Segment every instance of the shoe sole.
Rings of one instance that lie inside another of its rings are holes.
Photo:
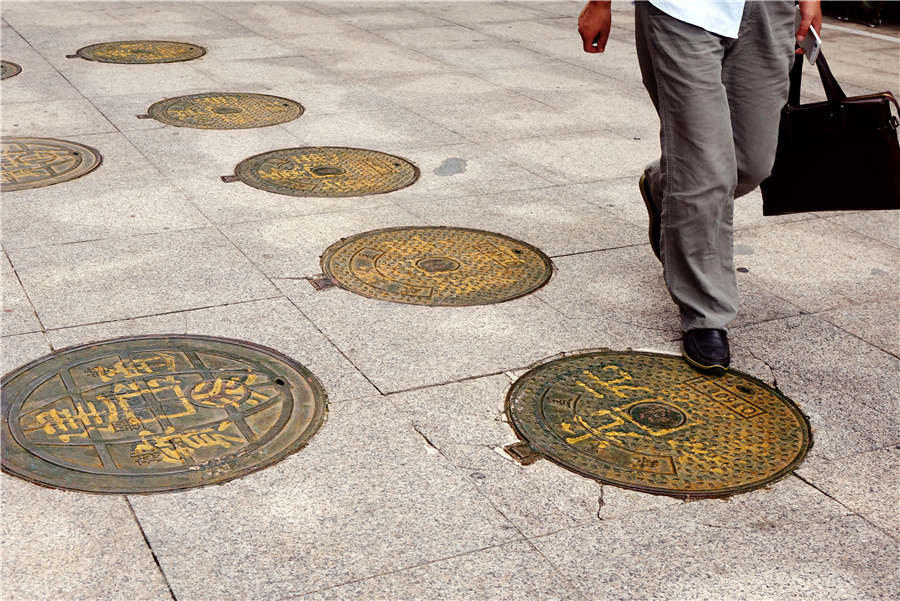
[[[702,364],[690,358],[686,353],[682,352],[682,355],[686,362],[695,369],[703,373],[713,375],[720,375],[726,373],[728,370],[728,366],[719,364],[707,365]]]
[[[647,210],[649,219],[648,236],[652,250],[657,259],[661,261],[661,254],[659,244],[659,236],[660,226],[659,219],[656,217],[657,209],[650,196],[646,174],[642,174],[639,181],[639,189]]]

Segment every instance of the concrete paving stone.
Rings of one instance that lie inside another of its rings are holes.
[[[420,27],[405,29],[377,31],[380,37],[402,47],[413,50],[422,51],[432,49],[438,46],[442,48],[470,48],[481,44],[496,43],[490,36],[473,28],[446,23],[440,26]]]
[[[789,522],[794,523],[821,523],[831,520],[855,515],[851,510],[813,486],[809,485],[794,474],[803,472],[804,462],[793,473],[778,481],[761,488],[733,496],[724,501],[731,505],[741,506],[756,514],[760,520],[769,520],[779,523]]]
[[[482,144],[507,159],[557,184],[578,183],[627,176],[638,176],[649,162],[659,157],[658,140],[653,140],[649,144],[623,137],[616,133],[597,132],[548,137],[541,137],[512,141]]]
[[[393,100],[378,92],[374,92],[370,87],[357,84],[351,81],[332,79],[328,81],[315,81],[305,82],[297,89],[292,92],[305,108],[305,117],[338,114],[348,112],[383,111],[394,109],[398,106]]]
[[[239,71],[246,78],[251,75],[256,75],[255,71],[246,67],[258,66],[236,61],[244,61],[282,57],[298,57],[299,51],[292,46],[276,41],[271,40],[248,30],[246,35],[210,38],[197,38],[207,52],[203,59],[203,66],[211,69],[216,68],[220,71]],[[277,83],[273,80],[268,83]]]
[[[125,24],[144,25],[149,22],[160,21],[175,23],[190,23],[215,18],[218,14],[209,8],[198,3],[187,3],[174,1],[168,2],[156,0],[148,3],[111,3],[104,11],[113,16],[117,22]]]
[[[150,100],[181,95],[186,90],[200,89],[215,90],[215,81],[205,75],[189,61],[179,63],[134,65],[102,63],[80,59],[64,59],[70,62],[58,67],[61,73],[80,93],[89,98],[104,96],[143,94]],[[77,47],[67,52],[74,52]]]
[[[514,238],[525,239],[551,257],[588,251],[646,243],[646,235],[643,229],[620,219],[613,211],[601,208],[585,200],[565,186],[555,186],[534,190],[438,200],[423,200],[403,205],[419,217],[422,223],[498,231]]]
[[[900,511],[897,494],[900,489],[900,446],[895,445],[808,468],[801,466],[798,472],[803,478],[863,517],[892,537],[896,538],[900,529]]]
[[[137,130],[158,129],[171,127],[152,118],[140,119],[136,116],[146,114],[150,105],[164,98],[151,96],[146,93],[134,94],[107,96],[100,96],[91,98],[91,104],[110,122],[114,125],[115,129],[121,132]],[[197,94],[210,91],[209,88],[196,88],[182,91],[179,95]]]
[[[402,422],[377,398],[331,406],[327,423],[304,449],[271,467],[229,483],[170,494],[130,497],[137,515],[177,598],[223,601],[231,599],[282,599],[364,578],[419,565],[521,539],[515,529],[476,492],[467,478],[450,470],[439,456],[435,457],[410,424]],[[215,578],[197,566],[215,566]]]
[[[897,248],[900,248],[900,211],[864,211],[860,212],[838,214],[827,218],[829,221]]]
[[[895,300],[888,300],[883,302],[855,305],[850,306],[820,314],[821,318],[895,356],[900,356],[900,341],[898,335],[900,331],[900,311]]]
[[[611,89],[610,82],[598,76],[594,72],[561,60],[548,59],[546,63],[531,66],[492,70],[480,73],[479,77],[510,90],[514,90],[536,99],[551,98],[559,103],[558,108],[565,108],[579,101],[580,96],[587,92],[599,92]],[[616,84],[614,89],[626,87]],[[568,97],[568,104],[562,103]]]
[[[277,298],[133,319],[55,330],[48,333],[48,338],[55,348],[60,348],[125,336],[176,334],[207,335],[248,341],[275,349],[310,369],[323,384],[330,403],[340,402],[377,395],[378,391],[367,381],[313,325],[303,314],[286,299]]]
[[[506,44],[494,42],[474,44],[470,47],[449,48],[435,47],[418,50],[424,54],[442,62],[452,68],[478,73],[491,70],[534,65],[539,66],[549,60],[544,55],[526,48],[516,47]]]
[[[4,195],[2,210],[4,225],[2,235],[4,248],[26,248],[195,228],[207,226],[209,222],[186,198],[184,194],[167,182],[121,134],[66,137],[95,148],[103,154],[103,162],[96,170],[78,179],[40,188],[12,192]]]
[[[829,43],[841,48],[838,58],[849,65],[854,65],[860,70],[870,69],[888,73],[895,72],[900,55],[900,38],[896,38],[892,41],[865,37],[850,32],[838,31],[830,28],[828,23],[824,23],[823,30]],[[829,65],[831,61],[829,53]]]
[[[523,22],[487,23],[475,24],[473,28],[499,39],[515,42],[554,39],[572,40],[574,31],[577,36],[577,11],[573,15],[562,18],[544,19],[531,22]]]
[[[7,252],[43,324],[48,329],[211,306],[276,296],[277,291],[226,238],[210,227],[185,231],[26,249],[12,249]]]
[[[299,597],[296,601],[318,601],[352,599],[384,600],[389,599],[426,599],[456,601],[463,599],[504,600],[539,599],[543,601],[555,601],[578,598],[572,587],[529,543],[517,542],[482,550],[445,560],[348,584]]]
[[[745,276],[759,288],[767,290],[807,311],[816,312],[858,303],[896,299],[900,251],[896,248],[876,242],[870,238],[821,219],[744,230],[735,233],[735,246],[745,249],[740,261],[749,271]]]
[[[510,92],[481,78],[464,73],[449,72],[445,73],[412,75],[365,81],[366,88],[396,103],[426,115],[440,114],[440,108],[449,105],[463,105],[472,110],[473,103],[480,103],[486,100],[499,101],[511,101],[524,99],[524,97]]]
[[[4,474],[0,478],[0,487],[4,516],[1,527],[0,548],[4,559],[2,563],[3,598],[9,601],[34,601],[38,599],[65,599],[69,601],[89,601],[121,599],[155,601],[170,598],[168,587],[124,497],[91,495],[47,489]]]
[[[658,146],[659,121],[648,96],[642,93],[638,94],[623,88],[616,90],[611,84],[605,91],[570,91],[535,93],[524,91],[522,93],[539,100],[560,113],[560,119],[564,118],[574,125],[573,130],[586,132],[599,130],[616,133],[628,139],[639,141],[652,153]]]
[[[36,316],[34,310],[4,252],[2,259],[2,266],[0,266],[0,275],[2,275],[2,336],[6,336],[41,331],[41,325]]]
[[[593,71],[606,80],[619,84],[629,82],[633,85],[640,83],[640,71],[635,49],[633,33],[614,27],[604,53],[587,53],[583,51],[583,44],[575,28],[570,39],[558,38],[520,41],[522,46],[551,58],[563,61]]]
[[[415,28],[442,27],[451,24],[437,15],[426,14],[412,8],[406,9],[385,10],[380,7],[380,3],[362,12],[354,12],[349,14],[339,15],[335,18],[354,27],[379,34],[384,31],[399,30],[406,30]],[[416,4],[409,3],[410,7]]]
[[[898,558],[898,544],[856,516],[840,518],[821,523],[795,522],[771,516],[761,517],[741,506],[709,500],[662,508],[653,514],[639,513],[617,520],[565,531],[532,540],[542,554],[580,588],[580,593],[593,599],[641,600],[674,599],[720,600],[775,600],[796,599],[863,600],[891,598],[899,583],[894,566]],[[648,572],[659,576],[648,578]]]
[[[51,98],[55,101],[70,101],[75,103],[84,100],[80,93],[36,52],[28,46],[20,47],[16,44],[11,47],[5,43],[1,54],[4,59],[19,64],[23,72],[2,82],[2,101],[5,113],[7,106],[19,104],[45,102]],[[7,34],[4,27],[4,44],[7,37],[15,37],[21,40],[15,33]],[[4,114],[4,126],[7,119]]]
[[[380,49],[388,45],[383,38],[373,33],[355,29],[347,29],[346,31],[326,32],[316,32],[284,34],[274,38],[276,42],[296,49],[299,55],[309,57],[321,55],[325,56],[336,53],[342,48],[351,46],[357,47],[361,44],[367,44],[375,48]]]
[[[371,12],[377,8],[378,9],[386,12],[407,10],[410,6],[408,0],[383,1],[381,0],[341,0],[339,3],[332,0],[318,0],[320,1],[304,2],[304,5],[322,14],[331,15],[341,15]]]
[[[520,5],[516,6],[510,6],[505,3],[485,2],[470,3],[466,2],[426,2],[419,5],[418,9],[426,13],[439,15],[443,19],[459,24],[469,24],[491,22],[522,21],[538,19],[545,15],[540,10]]]
[[[305,54],[340,77],[358,80],[366,80],[407,74],[440,72],[447,69],[445,64],[414,51],[403,49],[379,39],[373,42],[361,40],[359,35],[351,34],[347,42],[333,42],[317,51],[309,51]]]
[[[197,66],[198,71],[214,83],[214,87],[205,91],[242,91],[273,94],[294,98],[309,84],[334,82],[335,76],[318,63],[309,58],[301,56],[277,56],[275,57],[243,58],[224,61],[211,61]]]
[[[52,350],[44,333],[36,332],[16,335],[4,336],[0,341],[0,372],[5,374],[18,367],[47,354]]]
[[[288,35],[334,33],[359,31],[355,27],[296,2],[210,2],[205,5],[226,17],[240,23],[245,27],[268,38],[276,38]]]

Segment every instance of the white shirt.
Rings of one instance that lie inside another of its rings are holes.
[[[745,0],[650,0],[651,4],[660,10],[677,19],[702,28],[712,33],[731,38],[737,38],[742,18]]]

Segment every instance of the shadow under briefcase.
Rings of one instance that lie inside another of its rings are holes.
[[[820,52],[816,64],[826,92],[827,101],[799,105],[803,55],[797,55],[790,73],[789,99],[781,114],[776,157],[771,175],[761,183],[764,215],[819,211],[900,209],[900,145],[897,134],[898,118],[892,114],[891,105],[900,110],[897,101],[891,91],[848,98],[830,71],[824,57]]]

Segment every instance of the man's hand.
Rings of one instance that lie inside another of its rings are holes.
[[[583,41],[584,51],[590,53],[599,53],[604,51],[609,37],[611,26],[611,0],[604,1],[591,1],[587,3],[580,13],[578,21],[578,30]]]
[[[806,36],[810,27],[813,27],[817,33],[821,34],[822,14],[820,0],[800,0],[799,4],[801,16],[801,21],[796,34],[796,39],[798,43],[803,40]],[[802,54],[802,49],[797,49],[796,54]]]

